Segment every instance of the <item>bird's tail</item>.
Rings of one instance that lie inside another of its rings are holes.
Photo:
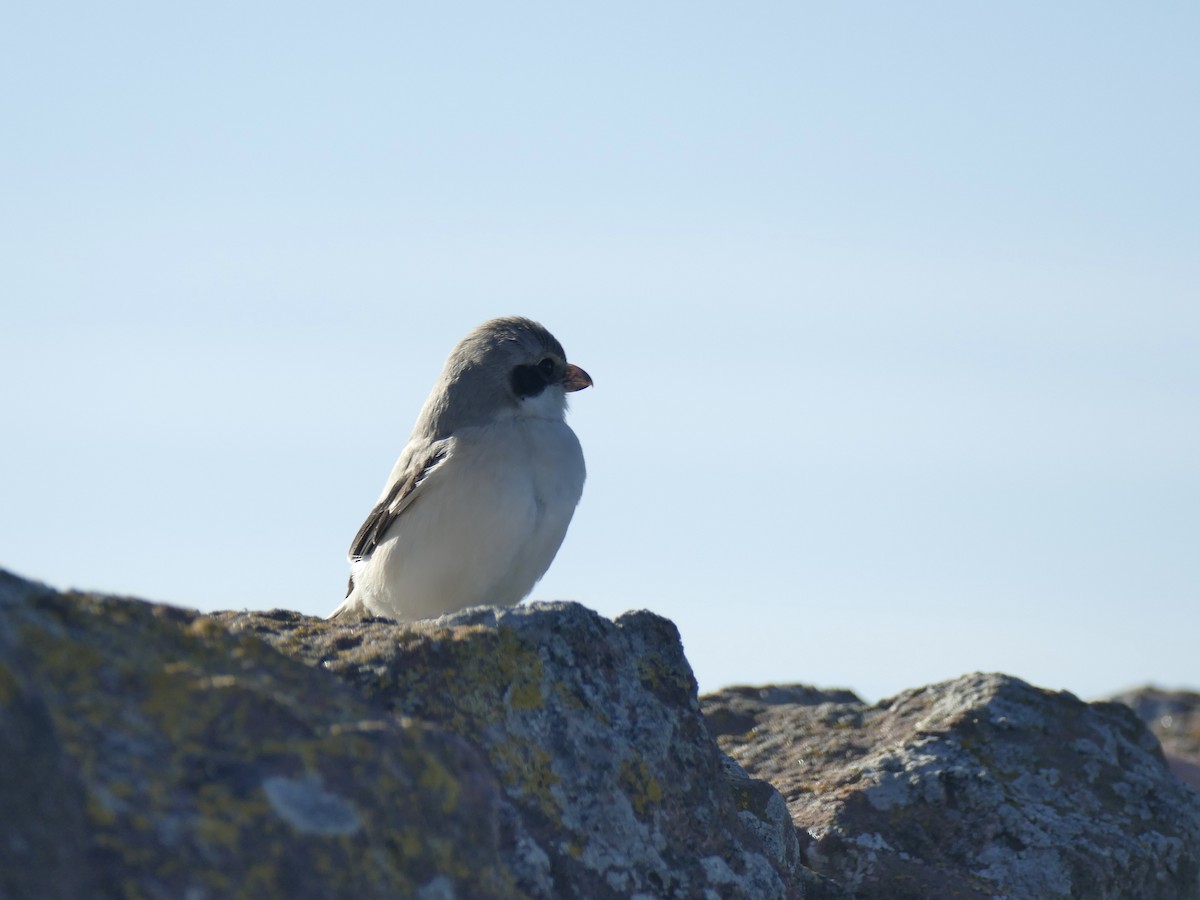
[[[352,575],[348,584],[346,599],[326,618],[330,620],[341,618],[347,618],[357,612],[361,612],[364,609],[362,603],[354,589],[355,587]]]

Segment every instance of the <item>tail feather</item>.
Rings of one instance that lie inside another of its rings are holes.
[[[360,613],[364,611],[364,607],[354,590],[354,585],[353,576],[351,576],[349,583],[346,597],[343,601],[326,619],[331,620],[341,618],[347,618],[356,613]]]

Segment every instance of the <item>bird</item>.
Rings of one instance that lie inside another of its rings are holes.
[[[513,606],[521,601],[546,572],[563,541],[583,491],[587,471],[580,442],[565,420],[568,394],[594,385],[588,372],[568,362],[562,345],[544,326],[523,316],[490,319],[471,331],[451,352],[377,501],[354,538],[349,553],[351,572],[346,598],[329,617],[378,616],[408,623],[482,605]]]

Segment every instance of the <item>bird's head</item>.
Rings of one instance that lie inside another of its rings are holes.
[[[461,427],[489,422],[508,416],[561,419],[566,409],[566,394],[592,386],[592,379],[585,370],[568,362],[561,344],[547,329],[532,320],[521,317],[503,317],[484,322],[465,337],[452,352],[422,416],[431,415],[436,422],[435,430],[439,436],[446,436]]]

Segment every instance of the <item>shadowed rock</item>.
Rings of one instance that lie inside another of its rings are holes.
[[[1169,766],[1178,777],[1200,791],[1200,693],[1188,691],[1169,691],[1149,686],[1120,694],[1110,699],[1131,707],[1161,742]]]
[[[255,638],[234,636],[209,617],[165,606],[93,594],[57,593],[2,573],[0,577],[0,679],[11,686],[2,694],[6,751],[6,778],[0,779],[5,897],[329,897],[333,886],[345,896],[522,896],[499,858],[499,794],[481,755],[455,735],[388,717],[350,687],[282,656]],[[68,838],[56,851],[45,838],[61,829]]]

